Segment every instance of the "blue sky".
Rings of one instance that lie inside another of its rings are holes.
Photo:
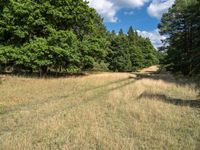
[[[150,16],[147,11],[147,6],[145,5],[144,7],[135,9],[123,9],[119,10],[116,15],[118,19],[118,21],[116,22],[105,22],[105,24],[108,30],[113,30],[113,29],[117,31],[121,28],[125,31],[127,31],[130,26],[134,26],[132,27],[136,30],[147,31],[152,31],[157,28],[158,22],[159,24],[160,19]]]
[[[114,30],[119,31],[120,27],[121,28],[126,32],[131,25],[134,29],[138,31],[138,32],[141,36],[150,38],[150,39],[155,47],[158,47],[162,45],[161,40],[167,38],[164,36],[159,35],[159,31],[157,28],[157,26],[163,13],[167,12],[167,11],[173,4],[175,0],[86,0],[89,1],[89,6],[95,8],[100,15],[104,18],[104,22],[108,30]]]

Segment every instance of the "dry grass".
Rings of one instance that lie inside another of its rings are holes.
[[[149,73],[157,71],[159,69],[159,65],[154,65],[156,66],[152,66],[148,68],[145,68],[139,71],[142,73],[148,73],[149,71]]]
[[[82,150],[87,149],[147,149],[198,149],[200,146],[200,115],[199,102],[196,98],[198,94],[193,85],[179,85],[170,75],[165,75],[165,78],[159,78],[164,75],[150,76],[144,76],[136,77],[136,75],[127,73],[103,73],[80,77],[49,79],[37,79],[14,77],[7,76],[0,85],[0,150],[17,150],[46,149],[60,149],[67,150],[78,149]],[[157,67],[153,67],[142,72],[156,71]]]

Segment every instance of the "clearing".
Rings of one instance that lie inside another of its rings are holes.
[[[139,73],[105,73],[95,74],[79,77],[43,79],[6,76],[0,80],[0,150],[6,150],[57,149],[64,149],[68,150],[75,149],[85,150],[92,149],[132,149],[198,149],[200,145],[200,102],[197,97],[199,93],[194,84],[182,84],[175,80],[171,75],[161,72],[157,75],[158,66],[154,66],[143,70]]]

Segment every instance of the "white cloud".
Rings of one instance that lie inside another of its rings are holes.
[[[106,22],[117,22],[118,19],[117,19],[116,15],[119,10],[123,8],[137,8],[142,7],[145,3],[149,1],[150,0],[85,0],[89,2],[89,6],[95,8],[99,14],[103,17]]]
[[[147,9],[148,12],[150,16],[155,17],[159,19],[161,18],[163,14],[167,12],[170,7],[174,4],[175,0],[152,0],[152,2]]]
[[[175,1],[176,0],[84,0],[89,2],[89,6],[95,8],[99,14],[103,17],[106,22],[117,22],[117,20],[118,20],[116,16],[118,11],[123,8],[131,8],[131,9],[143,7],[145,3],[150,2],[151,2],[147,9],[149,15],[156,18],[160,19],[163,13],[167,12],[168,9],[172,6]],[[125,14],[125,15],[129,15],[126,11]]]
[[[142,7],[145,3],[149,1],[150,0],[109,0],[112,1],[114,3],[116,4],[114,5],[117,5],[121,7],[132,8]]]
[[[89,6],[95,8],[99,14],[103,17],[104,17],[105,21],[114,22],[118,21],[117,20],[116,16],[117,10],[116,6],[111,1],[105,0],[89,0]]]
[[[156,48],[157,48],[163,45],[161,40],[165,40],[167,38],[165,36],[161,36],[159,33],[159,30],[157,29],[155,30],[150,32],[146,31],[143,31],[137,30],[138,34],[142,36],[142,37],[149,38],[154,46]]]
[[[148,14],[153,17],[160,19],[163,13],[166,13],[170,7],[174,4],[175,0],[85,0],[89,2],[89,6],[95,8],[100,15],[104,18],[104,21],[109,22],[115,22],[119,21],[116,15],[119,10],[124,8],[128,9],[132,9],[139,8],[143,6],[147,3],[149,2],[150,3],[147,9]],[[153,44],[155,48],[162,46],[162,42],[160,41],[166,39],[166,37],[160,35],[158,29],[155,30],[150,32],[146,31],[137,31],[139,35],[140,35],[146,38],[149,38]],[[134,14],[134,10],[130,10],[132,11],[124,11],[124,15],[132,15]]]

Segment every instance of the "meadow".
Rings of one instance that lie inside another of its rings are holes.
[[[128,149],[132,150],[145,149],[181,149],[192,150],[199,149],[200,145],[200,101],[198,97],[199,92],[194,83],[180,82],[170,74],[164,72],[156,73],[158,69],[157,65],[137,73],[104,73],[88,74],[84,76],[74,77],[48,78],[44,79],[12,76],[4,76],[0,82],[0,150],[30,150],[34,149],[41,150],[49,149],[74,150],[86,150],[91,149],[104,150],[113,149],[117,150]]]

